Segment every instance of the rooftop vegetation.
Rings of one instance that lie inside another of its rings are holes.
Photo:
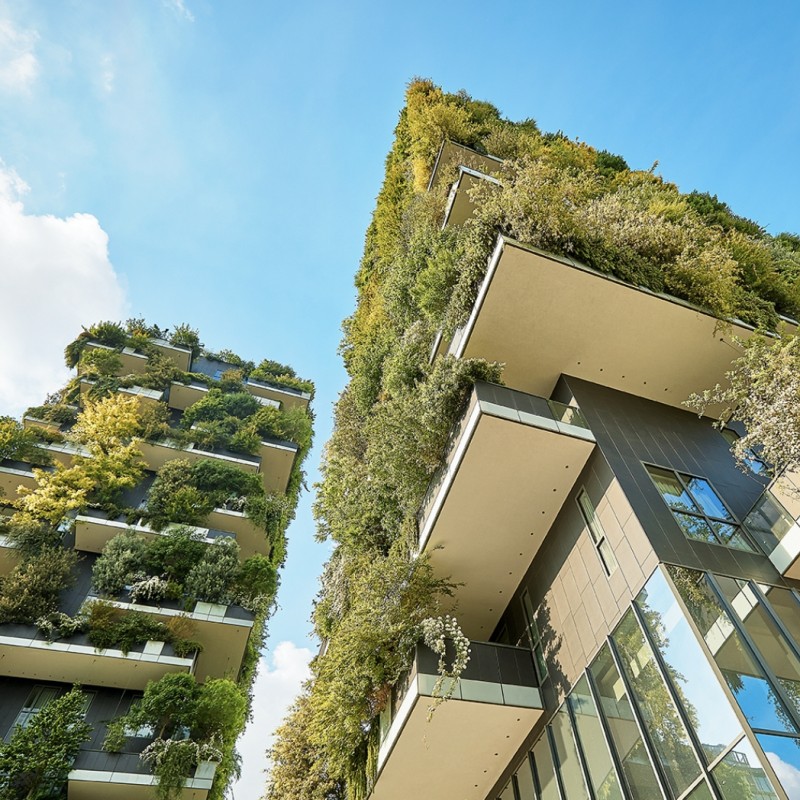
[[[274,750],[269,799],[360,800],[367,795],[375,766],[377,713],[390,696],[389,687],[409,664],[411,644],[422,637],[425,619],[449,612],[449,585],[433,578],[424,558],[415,559],[416,515],[428,481],[441,461],[448,436],[476,379],[500,381],[500,365],[441,357],[428,361],[438,331],[447,339],[468,317],[498,233],[579,261],[631,283],[684,298],[723,319],[736,318],[765,329],[775,329],[779,314],[800,315],[800,238],[789,233],[771,237],[756,223],[738,216],[719,198],[703,192],[684,193],[652,170],[631,170],[623,158],[557,134],[542,133],[533,120],[510,123],[489,103],[474,101],[464,93],[447,94],[426,79],[410,83],[356,277],[358,299],[355,313],[345,321],[341,349],[350,380],[336,405],[334,433],[326,448],[315,508],[320,537],[334,543],[315,610],[315,625],[328,650],[312,664],[313,678],[281,729]],[[476,187],[477,212],[459,228],[441,229],[446,197],[458,165],[449,166],[432,191],[426,191],[436,155],[445,138],[505,159],[498,176],[502,184]]]
[[[67,365],[78,368],[78,377],[25,414],[36,422],[28,428],[9,418],[0,418],[0,459],[32,465],[36,486],[0,500],[15,511],[0,526],[18,553],[18,564],[0,583],[0,623],[36,625],[49,641],[84,634],[95,647],[128,651],[150,640],[167,642],[179,657],[190,657],[201,649],[190,618],[180,613],[164,623],[145,611],[147,605],[167,603],[190,612],[196,602],[242,605],[254,614],[254,623],[239,676],[198,686],[188,675],[166,676],[184,681],[192,720],[163,726],[145,756],[159,779],[160,797],[174,797],[199,760],[219,761],[210,799],[220,800],[237,765],[234,744],[249,711],[251,686],[286,552],[285,530],[292,518],[303,479],[302,463],[311,446],[313,414],[309,409],[264,403],[246,391],[246,377],[313,394],[313,386],[284,365],[267,360],[256,366],[226,352],[222,360],[204,350],[197,331],[184,324],[170,331],[136,319],[125,323],[101,322],[86,329],[66,348]],[[264,440],[290,441],[298,447],[286,494],[266,493],[261,478],[213,457],[190,461],[179,458],[166,464],[151,483],[144,510],[138,506],[147,472],[139,443],[166,440],[185,448],[257,454]],[[76,515],[90,512],[103,518],[143,523],[162,533],[147,540],[132,530],[110,539],[93,567],[93,585],[103,599],[89,599],[74,617],[60,611],[61,591],[73,584],[79,555],[67,545]],[[216,508],[242,512],[264,532],[264,552],[242,561],[237,541],[223,535],[208,544],[196,530]],[[116,391],[136,386],[166,392],[174,382],[207,386],[202,398],[181,413],[159,400]],[[181,370],[163,352],[164,342],[182,349],[185,357],[214,359],[214,376]],[[41,446],[51,442],[72,445],[68,462],[54,461]],[[131,351],[142,355],[135,374],[126,374],[122,363]],[[148,695],[129,719],[145,720]],[[215,713],[228,714],[224,721],[212,720],[212,702],[226,705]],[[141,605],[143,610],[123,609],[111,602],[121,600]],[[171,739],[185,727],[191,728],[191,740]]]

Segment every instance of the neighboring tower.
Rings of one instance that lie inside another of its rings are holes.
[[[202,348],[197,332],[183,325],[171,333],[132,319],[126,326],[102,322],[84,331],[66,350],[67,363],[78,375],[43,405],[27,410],[21,424],[7,418],[0,421],[0,513],[0,738],[0,785],[9,797],[27,797],[30,789],[69,799],[221,798],[235,766],[234,744],[246,721],[251,686],[286,552],[285,528],[293,517],[302,479],[301,464],[311,445],[313,384],[298,378],[290,368],[266,359],[257,366],[228,351],[216,354]],[[73,684],[79,684],[81,697],[70,710],[68,699]],[[30,760],[24,753],[28,738],[42,758]],[[43,720],[61,730],[61,739],[42,729]]]

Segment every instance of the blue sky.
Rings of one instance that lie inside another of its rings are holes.
[[[5,205],[0,213],[0,274],[20,276],[6,285],[0,327],[0,363],[9,377],[0,387],[1,411],[19,411],[34,395],[59,384],[58,352],[80,322],[129,313],[166,325],[187,320],[200,328],[206,345],[287,362],[317,383],[317,446],[309,461],[310,483],[330,428],[330,409],[346,379],[336,352],[342,320],[355,305],[352,282],[407,81],[418,74],[492,102],[510,119],[534,117],[544,130],[558,130],[624,156],[633,167],[657,169],[685,190],[708,190],[774,232],[800,229],[800,102],[800,14],[791,2],[616,3],[560,2],[473,3],[267,2],[188,0],[0,1],[0,197]],[[307,623],[326,546],[315,544],[308,494],[291,530],[290,555],[270,642],[286,642],[280,664],[272,653],[259,685],[265,726],[276,717],[313,647]],[[248,754],[249,776],[236,795],[253,798],[262,760]],[[31,316],[19,303],[35,297],[42,314],[24,337]],[[264,731],[246,749],[251,755],[263,750]],[[7,232],[26,229],[23,243]]]

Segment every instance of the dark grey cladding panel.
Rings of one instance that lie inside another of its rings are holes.
[[[510,389],[506,387],[480,381],[475,384],[475,390],[479,400],[492,403],[535,415],[553,419],[553,414],[546,399],[533,395]]]
[[[558,397],[574,396],[589,423],[601,451],[611,467],[660,560],[773,582],[780,582],[780,576],[765,556],[686,539],[650,478],[643,464],[648,463],[704,477],[710,481],[738,518],[743,519],[762,492],[767,481],[759,476],[743,473],[736,465],[726,441],[707,419],[701,419],[696,414],[564,375],[555,391]]]

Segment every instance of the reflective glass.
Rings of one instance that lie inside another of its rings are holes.
[[[759,588],[767,599],[771,607],[786,628],[796,644],[800,645],[800,606],[795,595],[787,589],[759,584]]]
[[[679,567],[669,567],[669,573],[739,706],[753,728],[796,733],[795,728],[778,696],[775,692],[709,585],[703,573]]]
[[[535,800],[534,780],[530,764],[527,757],[516,773],[516,777],[520,800]]]
[[[712,774],[724,800],[776,800],[777,796],[753,748],[747,740],[743,738],[713,769]]]
[[[778,544],[792,528],[794,524],[794,520],[768,490],[757,502],[744,521],[745,526],[762,546],[767,554],[771,553]]]
[[[767,664],[777,677],[786,693],[793,703],[796,710],[800,713],[800,661],[750,586],[744,582],[725,577],[717,577],[718,584]]]
[[[628,678],[634,697],[643,717],[645,726],[671,788],[675,797],[683,793],[701,773],[701,769],[677,710],[665,685],[650,648],[632,611],[628,612],[611,636],[618,647],[622,666]]]
[[[687,537],[711,543],[718,543],[718,539],[714,532],[704,518],[683,513],[678,512],[674,512],[674,517]]]
[[[693,726],[708,761],[712,761],[721,751],[742,734],[741,727],[727,697],[724,692],[662,572],[657,570],[636,599],[652,641],[662,657],[674,687],[683,703],[686,714]]]
[[[583,676],[576,684],[569,696],[568,701],[573,711],[577,735],[582,747],[590,780],[596,796],[609,800],[622,800],[619,783],[605,740],[595,705],[590,693],[587,677]]]
[[[541,800],[560,800],[560,795],[554,769],[549,741],[545,732],[534,746],[532,753],[535,764],[540,796]]]
[[[652,800],[661,796],[659,785],[637,726],[624,685],[614,663],[607,645],[602,649],[590,667],[590,672],[594,680],[603,714],[608,726],[611,740],[621,764],[630,795],[634,800]]]
[[[713,796],[706,782],[702,780],[683,800],[714,800]],[[745,800],[745,798],[740,799]]]
[[[578,754],[572,732],[571,720],[566,705],[562,705],[554,717],[551,726],[559,770],[565,795],[568,800],[575,798],[585,798],[587,795]]]
[[[753,547],[741,533],[741,529],[737,526],[712,520],[709,523],[716,534],[719,541],[728,546],[733,547],[750,552],[756,552]]]
[[[692,496],[704,513],[708,516],[733,521],[733,518],[717,494],[708,482],[704,479],[683,475],[683,477]]]
[[[800,800],[800,740],[789,737],[783,737],[764,734],[757,734],[757,739],[783,788],[790,800]]]
[[[698,511],[696,506],[680,481],[673,472],[653,467],[648,467],[648,470],[659,491],[671,508],[693,511]]]

